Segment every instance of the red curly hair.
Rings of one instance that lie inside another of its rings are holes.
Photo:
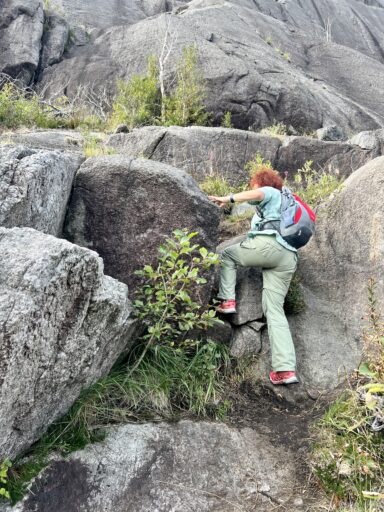
[[[257,184],[260,187],[268,186],[281,190],[283,186],[283,180],[280,176],[278,172],[268,167],[262,167],[254,173],[250,181],[250,185],[253,189]]]

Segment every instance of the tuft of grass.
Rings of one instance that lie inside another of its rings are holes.
[[[246,190],[249,184],[245,183],[237,186],[230,184],[226,178],[222,175],[218,173],[213,172],[208,175],[199,185],[201,190],[208,195],[212,195],[222,197],[230,194],[231,192],[234,193]]]
[[[305,310],[306,306],[302,289],[301,285],[301,281],[297,271],[292,278],[288,292],[285,298],[284,309],[289,314],[298,314]]]
[[[9,473],[8,490],[13,504],[20,500],[27,491],[28,483],[48,464],[51,452],[58,452],[64,456],[93,442],[101,441],[104,437],[108,426],[122,423],[149,420],[173,420],[182,416],[196,416],[222,419],[229,405],[223,396],[224,375],[229,365],[229,355],[227,346],[208,341],[198,342],[192,347],[176,350],[169,346],[154,346],[149,348],[139,365],[131,374],[130,370],[141,353],[143,346],[139,344],[130,356],[129,360],[119,365],[107,376],[82,393],[80,397],[65,416],[50,427],[44,436],[21,457],[15,460]]]
[[[231,112],[227,111],[223,116],[221,123],[221,126],[225,128],[233,128],[232,121],[232,116]]]
[[[87,158],[101,156],[116,154],[116,150],[114,148],[104,145],[103,139],[100,135],[84,133],[83,136],[83,151],[86,157]]]

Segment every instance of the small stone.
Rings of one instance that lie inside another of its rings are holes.
[[[344,140],[346,139],[345,135],[343,131],[340,127],[336,125],[335,125],[324,127],[316,131],[318,139],[326,141],[335,141]]]
[[[303,498],[296,498],[293,503],[297,507],[302,507],[304,504],[303,500],[301,499]]]
[[[119,124],[116,129],[115,132],[116,134],[121,133],[129,133],[130,130],[126,124]]]

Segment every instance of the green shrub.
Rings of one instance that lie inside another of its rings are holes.
[[[272,166],[270,161],[263,158],[260,153],[256,153],[255,157],[245,165],[245,170],[248,171],[250,178],[252,178],[254,174],[264,167],[266,167],[272,169]]]
[[[151,124],[155,124],[161,112],[161,105],[160,92],[158,86],[158,69],[155,57],[150,57],[148,60],[147,72],[145,76],[134,75],[129,82],[120,81],[116,84],[118,92],[112,107],[112,113],[110,123],[114,126],[122,123],[126,124],[131,128]]]
[[[261,134],[275,136],[284,136],[288,135],[288,131],[287,126],[283,123],[277,123],[275,124],[270,126],[262,129],[260,132]]]
[[[308,160],[297,172],[294,178],[294,182],[293,186],[295,193],[299,196],[306,202],[313,207],[317,206],[341,186],[342,179],[334,175],[321,171],[316,171],[312,168],[313,162]]]
[[[301,312],[305,309],[306,305],[305,303],[299,275],[295,273],[291,281],[289,289],[287,294],[285,298],[284,308],[287,313],[292,314],[297,314]]]
[[[176,80],[176,88],[165,100],[165,115],[164,124],[184,126],[191,125],[206,125],[210,117],[206,110],[204,103],[206,96],[206,91],[205,80],[201,71],[198,66],[198,54],[195,46],[183,48],[182,56],[177,65]]]
[[[232,116],[231,112],[227,111],[224,115],[221,122],[221,126],[225,128],[233,128],[232,121]]]
[[[113,110],[110,121],[111,127],[123,123],[131,127],[135,127],[153,124],[161,124],[166,126],[175,125],[183,126],[192,125],[206,125],[210,117],[205,108],[204,101],[206,94],[205,81],[198,65],[198,56],[196,48],[192,46],[183,49],[182,56],[178,62],[175,79],[176,86],[173,91],[169,92],[162,97],[160,92],[159,73],[156,56],[151,56],[148,60],[148,67],[146,76],[134,75],[129,82],[120,81],[117,85],[118,91],[116,98],[112,106]]]
[[[100,126],[101,121],[95,116],[90,116],[81,109],[74,109],[69,104],[67,97],[61,97],[52,102],[46,102],[36,93],[30,90],[21,89],[11,82],[7,82],[0,85],[0,125],[7,128],[14,129],[22,126],[27,127],[34,127],[50,129],[53,128],[74,128],[82,124],[92,127]]]

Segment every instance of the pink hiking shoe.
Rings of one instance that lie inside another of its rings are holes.
[[[270,381],[275,385],[285,385],[299,382],[296,376],[296,372],[294,371],[279,371],[277,372],[271,371],[269,375]]]
[[[234,300],[225,300],[218,305],[216,309],[217,312],[224,314],[236,313],[236,301]]]

